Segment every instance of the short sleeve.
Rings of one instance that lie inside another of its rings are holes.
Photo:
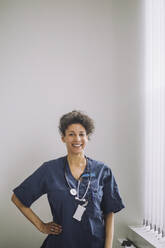
[[[26,179],[17,187],[13,190],[14,193],[17,197],[26,207],[30,207],[32,203],[36,200],[41,196],[46,193],[46,186],[45,182],[46,172],[47,169],[44,162],[44,164],[39,167],[35,172]]]
[[[102,209],[104,214],[109,214],[107,213],[113,212],[115,213],[120,211],[121,209],[125,208],[125,207],[119,193],[118,187],[115,179],[112,173],[110,168],[107,168],[106,174],[104,177],[103,195],[102,204]]]

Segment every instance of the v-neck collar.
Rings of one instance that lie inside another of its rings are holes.
[[[67,174],[68,178],[69,180],[70,178],[70,181],[77,185],[77,184],[79,180],[80,179],[76,179],[73,175],[70,169],[69,162],[68,164],[67,155],[65,158],[65,170]],[[89,164],[88,157],[85,156],[86,160],[86,165],[84,169],[84,170],[80,176],[80,177],[84,174],[89,173]]]

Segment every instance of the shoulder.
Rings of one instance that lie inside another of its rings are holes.
[[[55,173],[62,173],[63,170],[65,165],[66,157],[67,156],[62,156],[64,157],[61,157],[54,159],[46,161],[42,164],[43,170],[47,171],[45,172],[49,174],[54,172]]]
[[[91,166],[91,169],[97,171],[106,177],[107,176],[112,174],[111,167],[103,162],[103,161],[96,160],[92,158],[88,157],[87,157],[89,162]]]
[[[102,161],[93,159],[94,158],[87,157],[88,161],[90,162],[92,166],[95,166],[101,169],[108,169],[109,171],[110,167],[111,166],[109,166]]]
[[[60,165],[65,163],[66,156],[62,156],[64,157],[60,157],[55,159],[49,160],[44,162],[43,164],[45,167],[60,166]]]

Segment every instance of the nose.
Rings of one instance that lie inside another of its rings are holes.
[[[76,141],[80,141],[80,136],[79,135],[75,135],[75,139]]]

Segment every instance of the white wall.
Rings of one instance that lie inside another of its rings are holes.
[[[114,76],[114,82],[116,89],[116,102],[115,106],[116,110],[114,114],[115,123],[115,127],[113,131],[113,171],[117,176],[124,199],[126,199],[126,209],[117,220],[117,233],[124,237],[124,230],[127,233],[125,226],[128,225],[133,225],[142,224],[143,212],[143,171],[144,125],[144,85],[143,81],[144,67],[144,21],[143,12],[144,6],[143,1],[129,1],[114,0],[112,9],[113,29],[114,40],[113,47],[114,54],[113,58]]]
[[[32,248],[40,247],[45,235],[41,234],[24,218],[10,201],[12,190],[15,187],[45,161],[64,155],[66,151],[58,133],[58,122],[61,115],[74,109],[84,110],[96,121],[96,131],[86,151],[87,155],[96,159],[101,160],[111,166],[118,183],[122,197],[127,208],[116,215],[115,237],[124,237],[127,232],[127,225],[140,223],[142,214],[141,203],[141,115],[142,111],[141,70],[141,35],[140,30],[141,26],[140,1],[125,0],[97,1],[92,0],[84,1],[77,0],[43,1],[7,1],[0,1],[0,27],[1,33],[0,54],[0,91],[1,129],[1,164],[0,183],[2,192],[1,197],[1,209],[0,213],[1,229],[0,247]],[[45,221],[49,221],[51,217],[49,207],[45,195],[33,204],[32,209]]]

